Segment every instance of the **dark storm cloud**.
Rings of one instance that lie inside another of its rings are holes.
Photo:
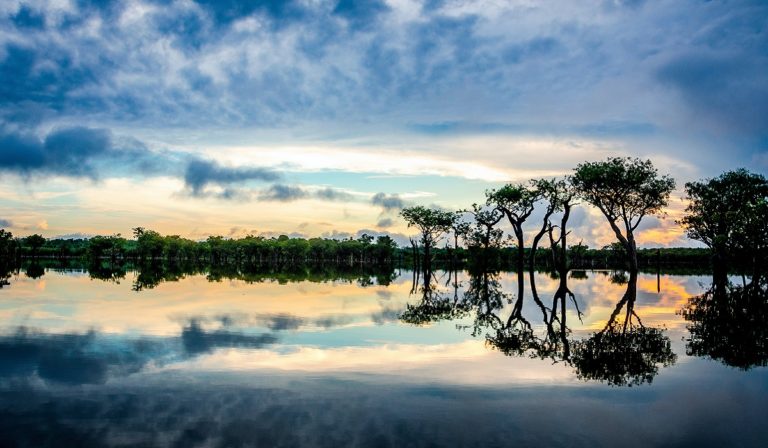
[[[223,167],[214,161],[199,160],[191,160],[187,165],[184,176],[185,184],[190,188],[193,195],[200,195],[208,184],[227,185],[251,180],[264,181],[274,181],[280,179],[280,174],[269,169],[259,168]]]
[[[729,53],[723,54],[698,51],[683,54],[672,59],[661,67],[657,75],[661,82],[679,92],[692,112],[699,116],[707,117],[721,126],[736,130],[768,134],[768,85],[765,74],[768,73],[768,58],[764,55],[754,57],[748,54]],[[762,49],[768,53],[768,40]]]

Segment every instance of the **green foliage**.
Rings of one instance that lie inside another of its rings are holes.
[[[572,178],[572,183],[579,196],[599,209],[607,219],[617,238],[626,249],[633,269],[637,267],[636,247],[633,233],[646,215],[659,214],[668,203],[669,195],[675,187],[675,181],[669,176],[660,176],[650,160],[645,160],[620,157],[613,157],[601,162],[586,162],[578,165]]]
[[[685,187],[689,203],[686,209],[686,214],[679,222],[686,231],[688,237],[702,242],[712,249],[715,256],[723,261],[736,255],[747,256],[756,253],[764,260],[768,251],[768,181],[764,176],[742,169],[727,172],[716,178],[700,181],[687,183]]]
[[[646,160],[618,157],[613,157],[601,162],[586,162],[578,165],[572,178],[573,185],[580,196],[585,200],[599,209],[611,223],[621,220],[628,232],[635,230],[645,216],[660,213],[667,204],[670,193],[675,187],[675,181],[669,176],[660,176],[650,160]]]
[[[24,246],[28,247],[33,256],[37,255],[39,249],[45,244],[46,240],[42,235],[37,234],[33,234],[23,238],[23,242]]]
[[[9,232],[3,229],[0,229],[0,260],[5,260],[17,257],[18,245],[11,232]]]
[[[534,204],[540,199],[539,192],[535,189],[530,188],[523,184],[507,184],[498,189],[486,191],[486,204],[497,207],[504,212],[511,221],[520,222],[524,221],[530,214],[533,210]]]
[[[432,247],[439,239],[441,235],[451,230],[453,224],[457,216],[452,212],[428,208],[422,206],[406,207],[399,214],[406,220],[408,227],[416,227],[421,234],[421,242],[427,247]]]
[[[530,193],[539,200],[545,200],[548,205],[548,214],[563,211],[565,207],[573,205],[573,201],[576,193],[571,184],[570,177],[563,179],[534,179],[530,181],[532,187],[535,193]]]
[[[98,258],[107,257],[111,259],[122,258],[125,254],[127,240],[119,234],[110,236],[94,236],[89,241],[87,253],[90,258]]]
[[[503,241],[503,231],[495,227],[503,217],[503,212],[496,208],[488,208],[474,203],[470,212],[474,218],[474,222],[468,227],[466,239],[469,250],[476,249],[487,250],[491,248],[501,248]]]

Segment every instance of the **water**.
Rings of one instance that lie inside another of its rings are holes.
[[[527,273],[521,302],[516,273],[476,275],[438,271],[426,281],[407,269],[384,274],[294,272],[289,274],[144,271],[109,272],[65,269],[23,270],[0,289],[0,446],[517,446],[764,446],[768,436],[768,381],[765,295],[738,290],[739,277],[725,299],[705,295],[713,280],[709,276],[640,274],[637,279],[611,272],[575,272],[566,281],[573,295],[552,301],[562,283],[545,272],[534,274],[535,296]]]

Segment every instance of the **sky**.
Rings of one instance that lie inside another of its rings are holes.
[[[675,221],[683,212],[684,183],[741,167],[768,174],[768,5],[765,1],[619,0],[565,1],[313,0],[277,1],[193,0],[74,0],[26,1],[0,1],[0,226],[20,236],[37,233],[50,237],[121,233],[128,236],[138,226],[200,240],[212,234],[236,237],[248,234],[341,237],[389,232],[403,243],[412,232],[397,215],[402,207],[416,204],[459,210],[484,201],[484,191],[511,182],[570,174],[578,163],[618,156],[649,158],[660,171],[678,180],[665,218],[647,217],[637,238],[642,247],[690,245]],[[598,211],[583,205],[572,215],[573,241],[601,247],[614,239]]]

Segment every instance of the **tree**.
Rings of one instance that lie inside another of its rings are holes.
[[[504,213],[513,229],[518,245],[517,251],[518,265],[518,271],[522,272],[525,264],[523,224],[533,211],[535,203],[539,200],[539,195],[537,191],[522,184],[508,184],[496,190],[486,191],[487,204],[496,207]]]
[[[133,228],[133,233],[136,238],[137,244],[137,251],[141,260],[148,259],[154,259],[162,257],[164,246],[164,239],[158,232],[140,227]]]
[[[557,258],[555,243],[562,245],[563,266],[559,266],[556,262],[556,267],[566,269],[565,249],[567,242],[567,231],[566,227],[574,201],[576,195],[569,178],[564,179],[535,179],[530,182],[538,193],[539,198],[548,202],[542,221],[542,226],[532,240],[529,262],[529,268],[532,273],[535,266],[535,258],[539,242],[544,235],[549,233],[553,256]],[[562,212],[559,226],[553,225],[551,221],[552,214]],[[560,228],[560,234],[558,239],[553,239],[554,228]]]
[[[31,251],[32,257],[36,257],[38,250],[45,244],[46,240],[42,235],[37,234],[33,234],[28,236],[24,238],[24,244],[28,246]]]
[[[716,178],[700,181],[686,183],[685,188],[689,203],[685,210],[686,214],[679,222],[686,231],[688,237],[702,242],[711,249],[715,271],[721,276],[726,275],[725,266],[738,253],[742,259],[754,259],[754,253],[764,258],[768,242],[768,181],[764,176],[740,169],[724,173]]]
[[[11,232],[9,232],[3,229],[0,229],[0,261],[13,258],[16,254],[16,243]]]
[[[499,209],[484,207],[474,203],[470,212],[474,218],[474,222],[467,233],[468,242],[471,247],[483,249],[480,256],[484,257],[488,256],[488,249],[498,247],[502,244],[503,230],[494,227],[503,219],[504,215]]]
[[[634,233],[645,216],[659,214],[668,203],[669,195],[675,187],[675,182],[670,176],[660,176],[650,160],[645,160],[620,157],[613,157],[601,162],[586,162],[578,165],[572,178],[573,185],[580,197],[600,210],[608,221],[618,240],[627,251],[631,270],[638,270],[637,249]]]
[[[437,209],[432,209],[421,206],[405,207],[399,214],[406,220],[408,227],[417,227],[421,235],[421,242],[424,248],[424,268],[429,270],[431,258],[431,250],[442,237],[442,235],[450,230],[454,221],[455,217],[454,213]]]

